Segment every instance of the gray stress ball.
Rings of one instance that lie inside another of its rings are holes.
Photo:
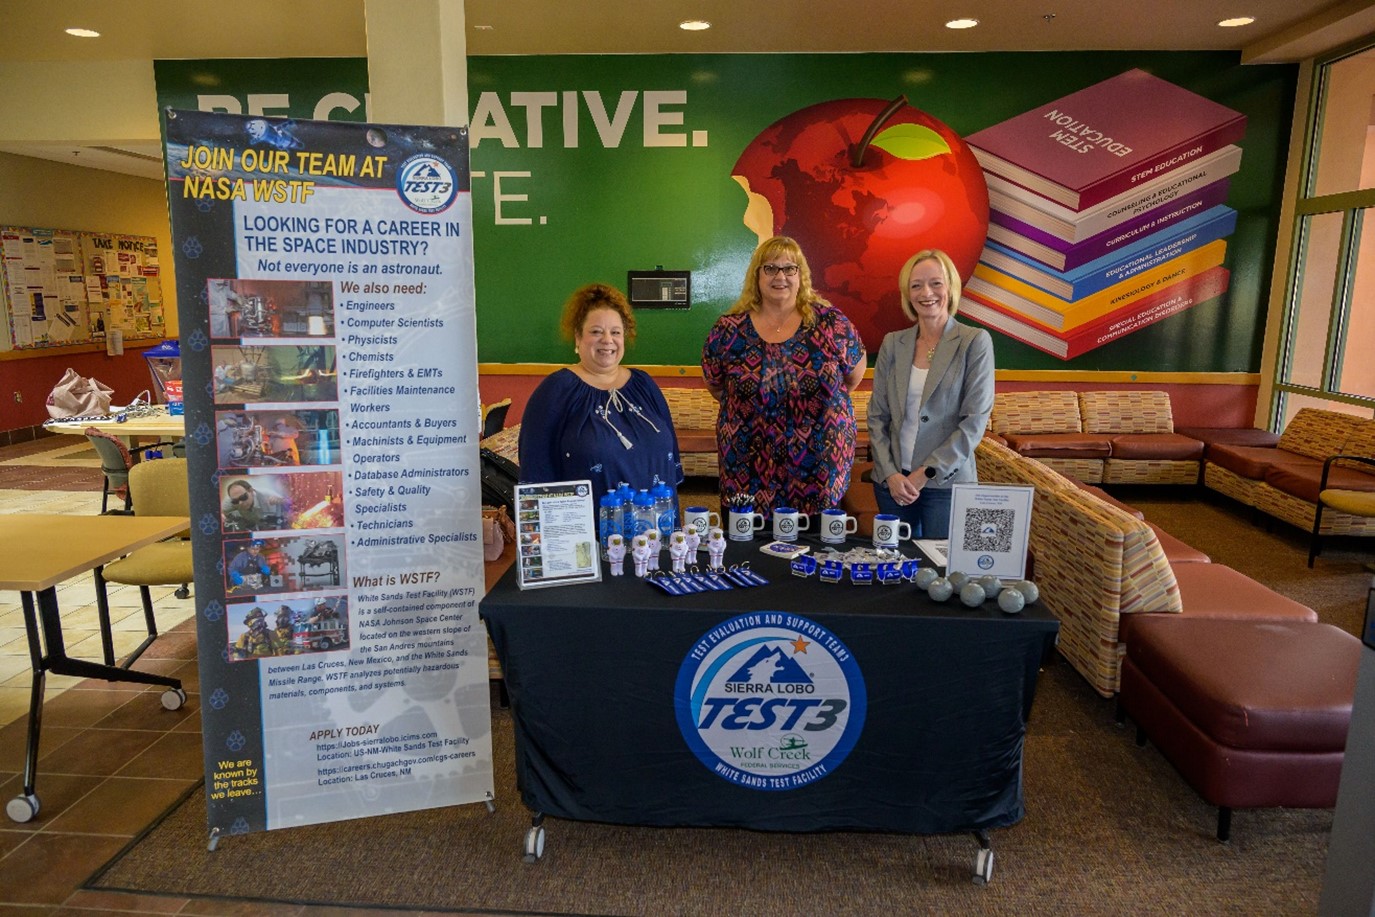
[[[961,572],[954,572],[948,574],[947,578],[955,590],[961,590],[970,580],[969,574]]]
[[[965,584],[960,592],[960,599],[963,604],[970,607],[976,607],[982,605],[987,596],[983,586],[977,582],[971,581]]]
[[[1039,589],[1033,581],[1027,580],[1023,580],[1016,583],[1013,587],[1022,594],[1025,599],[1026,604],[1034,604],[1039,598]]]
[[[987,596],[992,597],[998,595],[1003,588],[1003,584],[1001,580],[997,575],[991,574],[986,574],[979,577],[977,581],[984,589]]]
[[[915,582],[919,589],[927,590],[934,581],[940,577],[935,569],[929,567],[925,567],[918,570],[915,578]]]
[[[954,587],[949,580],[943,577],[938,577],[929,584],[927,591],[929,596],[933,601],[940,602],[945,602],[951,597],[954,591]]]
[[[1024,595],[1018,588],[1010,587],[1003,589],[998,595],[998,606],[1004,612],[1010,614],[1016,614],[1021,612],[1027,603]]]

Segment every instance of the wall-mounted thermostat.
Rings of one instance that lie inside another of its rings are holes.
[[[630,303],[635,308],[688,309],[691,304],[690,271],[667,271],[660,268],[650,271],[638,271],[632,270],[627,272],[627,289]]]

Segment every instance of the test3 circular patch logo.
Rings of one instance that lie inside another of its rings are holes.
[[[683,738],[702,763],[719,776],[738,785],[763,790],[787,790],[804,786],[833,772],[846,758],[862,732],[867,708],[866,688],[858,665],[848,649],[828,629],[798,615],[782,612],[758,612],[738,616],[708,631],[694,645],[682,663],[675,687],[675,712]]]
[[[430,154],[416,154],[406,159],[397,170],[397,190],[402,199],[415,211],[428,214],[443,212],[451,206],[458,192],[458,185],[454,171],[445,160]]]

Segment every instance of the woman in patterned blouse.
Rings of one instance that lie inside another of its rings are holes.
[[[862,380],[866,365],[864,348],[858,332],[843,313],[816,294],[805,257],[793,238],[773,237],[760,245],[750,261],[740,298],[714,325],[704,345],[702,366],[706,386],[721,403],[717,427],[722,506],[751,499],[756,510],[767,514],[784,505],[812,515],[837,505],[847,487],[855,452],[856,424],[850,393]]]

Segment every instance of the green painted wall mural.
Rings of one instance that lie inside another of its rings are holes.
[[[1257,372],[1259,362],[1297,68],[1292,65],[1242,67],[1235,52],[1111,52],[1068,53],[474,57],[469,62],[479,358],[486,363],[567,362],[572,348],[557,335],[558,315],[566,296],[583,283],[602,280],[625,288],[627,270],[688,270],[693,275],[691,308],[639,310],[640,334],[628,358],[638,364],[696,365],[707,329],[738,298],[746,264],[762,233],[783,231],[799,239],[813,266],[815,287],[849,312],[874,350],[883,331],[900,326],[896,266],[923,244],[959,251],[979,247],[988,205],[965,140],[1058,99],[1066,102],[1065,126],[1086,153],[1093,143],[1118,154],[1126,146],[1074,115],[1064,97],[1139,69],[1185,91],[1179,99],[1156,88],[1128,87],[1112,107],[1126,114],[1137,147],[1149,147],[1172,106],[1181,113],[1200,97],[1240,115],[1242,126],[1213,138],[1224,150],[1193,148],[1199,158],[1222,157],[1192,196],[1178,192],[1171,265],[1137,275],[1131,303],[1064,268],[1070,286],[1045,294],[1042,264],[1016,266],[1018,252],[978,267],[985,291],[968,295],[965,321],[1008,322],[994,334],[1000,369],[1144,370],[1166,372]],[[365,60],[157,62],[159,104],[317,117],[362,120],[366,109]],[[1017,192],[994,175],[991,230],[999,245],[1028,231],[1005,214]],[[878,113],[901,94],[908,102],[880,125],[861,169],[844,166],[845,155]],[[891,234],[895,224],[919,211],[929,226]],[[890,177],[905,168],[927,168],[915,199],[912,180]],[[1074,243],[1066,258],[1092,264],[1089,242]],[[1155,220],[1144,217],[1116,227],[1144,235]],[[1092,206],[1069,217],[1085,233]],[[1018,285],[1028,276],[1044,286],[1030,291]],[[1049,320],[1065,311],[1062,329]]]
[[[744,220],[750,197],[732,176],[738,161],[764,129],[809,107],[855,98],[879,109],[899,95],[962,138],[1135,67],[1245,115],[1240,166],[1221,190],[1236,216],[1219,273],[1200,267],[1192,291],[1200,303],[1067,361],[995,331],[999,368],[1227,372],[1258,370],[1282,174],[1296,80],[1294,66],[1242,67],[1235,53],[1088,52],[1067,54],[716,55],[495,57],[470,59],[480,358],[485,362],[566,362],[568,346],[557,337],[557,312],[568,293],[584,282],[599,280],[624,286],[627,269],[692,270],[692,307],[688,310],[641,310],[639,342],[629,351],[631,361],[647,364],[697,364],[706,330],[739,294],[745,266],[758,238]],[[829,287],[816,268],[844,229],[819,218],[811,228],[794,220],[787,225],[813,263],[815,286],[838,303],[883,288],[886,302],[868,303],[878,327],[899,326],[896,268],[851,290],[853,277]]]

